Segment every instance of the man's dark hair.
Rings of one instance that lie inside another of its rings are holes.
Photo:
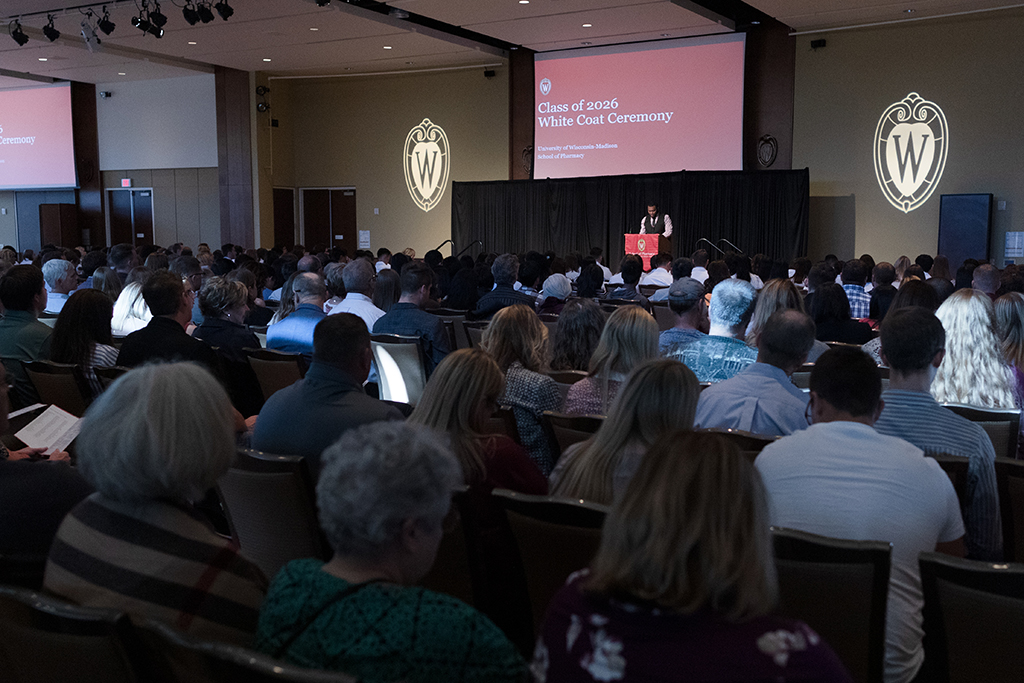
[[[931,311],[920,307],[910,307],[891,311],[887,316],[880,332],[882,351],[891,369],[902,372],[916,372],[926,369],[931,363],[935,356],[945,345],[945,333],[942,324]]]
[[[626,255],[620,264],[620,271],[624,284],[629,285],[635,285],[639,282],[642,272],[642,261],[637,255]]]
[[[377,250],[377,259],[381,258],[383,256],[391,256],[392,252],[386,248],[382,247]]]
[[[920,254],[915,260],[915,264],[919,265],[925,272],[929,272],[932,268],[934,264],[934,259],[930,255],[924,254]]]
[[[603,249],[599,247],[595,246],[590,249],[590,256],[596,259],[600,259],[603,254]]]
[[[6,310],[19,311],[28,311],[32,309],[33,300],[44,288],[44,280],[42,271],[34,266],[26,264],[13,266],[0,279],[0,301]]]
[[[895,268],[891,263],[885,262],[880,262],[872,270],[872,281],[878,286],[891,285],[895,280],[896,275]]]
[[[835,278],[835,273],[831,266],[824,262],[820,262],[812,266],[807,276],[809,291],[815,291],[828,282],[833,282]]]
[[[815,293],[809,311],[816,324],[820,324],[828,322],[841,322],[851,319],[851,309],[848,297],[842,287],[834,283],[824,283]]]
[[[429,250],[424,256],[424,261],[433,268],[436,268],[442,264],[443,257],[440,251],[436,250]]]
[[[134,252],[134,247],[130,244],[122,243],[113,246],[110,251],[108,259],[108,265],[113,268],[118,269],[125,268],[130,265],[131,259]]]
[[[107,265],[107,256],[101,251],[90,251],[83,257],[81,262],[82,272],[84,276],[88,277],[92,275],[96,268]]]
[[[181,276],[168,270],[160,270],[153,273],[142,287],[142,295],[153,316],[164,316],[176,314],[181,303],[181,298],[184,292],[184,284]]]
[[[198,259],[192,256],[180,256],[170,261],[169,268],[170,272],[174,273],[182,277],[188,277],[202,273],[202,266]]]
[[[868,270],[863,262],[858,259],[853,259],[845,263],[842,272],[842,280],[844,284],[853,284],[863,286],[865,285]]]
[[[881,377],[877,366],[870,356],[859,349],[852,347],[839,347],[830,349],[817,359],[810,375],[809,387],[812,392],[838,410],[847,412],[854,417],[871,416],[877,408],[882,390]]]
[[[222,245],[221,250],[222,254],[225,256],[233,250],[235,249],[235,245],[231,243],[226,243]]]
[[[695,267],[707,267],[709,260],[708,252],[704,249],[698,249],[691,254],[691,258]]]
[[[925,282],[937,292],[939,306],[954,292],[954,286],[948,279],[932,277]],[[1007,288],[1007,291],[1015,291],[1024,292],[1024,278],[1018,277],[1014,279],[1016,289]],[[997,290],[997,297],[1003,293]]]
[[[794,272],[792,278],[794,282],[801,283],[807,278],[812,267],[812,261],[806,257],[798,257],[792,261]]]
[[[409,262],[401,270],[400,278],[401,294],[416,294],[424,286],[430,287],[433,281],[433,271],[427,264],[420,262]]]
[[[652,269],[664,266],[664,265],[672,263],[672,255],[667,253],[661,252],[651,258],[650,263]]]
[[[535,288],[538,284],[542,269],[541,264],[535,260],[526,260],[519,266],[518,280],[524,287]]]
[[[806,314],[794,309],[783,309],[777,311],[770,316],[758,338],[759,362],[763,362],[782,369],[804,362],[815,341],[816,328],[812,319]]]
[[[356,315],[349,313],[338,313],[325,318],[318,323],[314,329],[313,348],[313,361],[349,367],[370,345],[370,334],[364,321]]]
[[[683,277],[691,277],[694,266],[694,262],[689,258],[683,256],[672,261],[671,269],[671,273],[673,280],[677,280]]]
[[[871,273],[875,267],[876,263],[873,257],[869,254],[865,253],[860,256],[859,259],[865,266],[867,273]]]

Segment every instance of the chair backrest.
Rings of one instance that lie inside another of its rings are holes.
[[[424,309],[428,312],[441,318],[449,335],[449,340],[453,349],[470,348],[470,342],[464,324],[466,317],[467,311],[441,308],[436,309]]]
[[[992,441],[997,456],[1017,459],[1017,447],[1020,424],[1020,411],[1015,409],[991,409],[959,404],[945,403],[941,405],[957,414],[979,424],[986,432]]]
[[[825,343],[831,348],[854,348],[860,350],[861,348],[861,344],[848,343],[844,342],[834,341],[826,341]]]
[[[470,563],[470,553],[466,526],[462,520],[462,497],[466,496],[469,487],[463,487],[453,493],[452,504],[444,526],[444,532],[434,563],[426,576],[421,580],[420,585],[430,590],[455,597],[470,605],[475,603],[473,570]]]
[[[854,541],[834,539],[787,529],[773,528],[773,545],[779,581],[780,614],[806,622],[830,645],[850,672],[854,680],[861,682],[882,682],[885,643],[885,623],[892,544],[880,541]]]
[[[120,366],[96,366],[92,369],[97,376],[103,389],[105,390],[122,375],[128,372],[131,368]]]
[[[22,361],[23,368],[36,390],[41,402],[56,405],[71,414],[81,418],[91,401],[91,390],[80,366],[72,364],[66,364],[43,360],[37,361]]]
[[[547,607],[555,593],[563,586],[570,574],[588,566],[596,553],[600,542],[601,532],[608,507],[574,500],[523,494],[496,488],[492,494],[503,506],[517,544],[525,573],[535,630],[539,629]]]
[[[955,683],[979,681],[994,683],[1020,681],[1024,670],[1024,651],[1020,646],[1020,636],[1024,631],[1024,566],[990,563],[961,559],[938,553],[923,553],[918,557],[924,601],[925,661],[932,676],[929,680]]]
[[[483,333],[489,323],[485,321],[476,321],[474,322],[466,322],[463,326],[470,342],[471,348],[481,348]]]
[[[268,349],[244,349],[248,356],[248,361],[256,376],[263,393],[264,400],[268,400],[275,393],[279,390],[290,386],[303,377],[305,373],[305,359],[299,354],[289,353]]]
[[[1024,562],[1024,461],[999,457],[995,458],[995,468],[1003,534],[1003,547],[1004,557],[1007,561]]]
[[[810,374],[814,367],[814,363],[805,363],[801,368],[793,373],[791,378],[793,383],[797,388],[804,389],[809,389],[809,384]]]
[[[125,615],[116,611],[79,607],[24,589],[0,585],[0,678],[11,683],[49,683],[55,681],[94,683],[126,683],[138,680],[122,638],[129,625]]]
[[[571,445],[588,439],[593,436],[604,422],[605,417],[596,415],[571,415],[546,410],[542,415],[541,420],[542,425],[548,425],[544,429],[549,429],[558,447],[558,452],[563,453]]]
[[[967,509],[968,497],[968,481],[969,459],[963,456],[957,456],[945,453],[933,454],[925,454],[936,460],[940,466],[950,479],[958,498],[962,512]]]
[[[422,395],[426,382],[426,363],[419,337],[398,335],[371,335],[371,347],[379,376],[381,398],[409,404],[415,406]]]
[[[508,437],[517,443],[520,443],[517,424],[514,411],[508,406],[501,406],[496,409],[485,425],[484,433],[489,434],[500,434]]]
[[[552,371],[545,374],[547,374],[555,380],[563,405],[567,398],[568,392],[573,384],[587,377],[588,373],[581,371]]]
[[[721,435],[736,445],[745,456],[752,460],[759,454],[764,447],[778,440],[780,437],[772,435],[761,435],[735,429],[697,429],[698,432],[707,432]]]
[[[310,557],[328,560],[330,553],[318,522],[314,484],[305,459],[299,456],[280,456],[248,450],[239,452],[233,466],[219,480],[217,486],[233,537],[246,557],[258,565],[267,577],[273,577],[289,560]]]
[[[648,298],[655,294],[658,290],[663,289],[667,287],[666,285],[639,285],[637,289],[638,289],[639,293]]]
[[[283,662],[245,648],[218,642],[207,642],[192,638],[162,623],[146,620],[137,624],[132,630],[136,657],[147,681],[153,683],[271,683],[275,681],[283,683],[355,683],[356,679],[345,674],[304,668]]]
[[[652,303],[652,308],[655,319],[658,326],[659,332],[670,329],[676,325],[676,316],[671,310],[667,304],[660,303]]]

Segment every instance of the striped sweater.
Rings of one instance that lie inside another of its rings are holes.
[[[112,608],[162,621],[197,637],[248,646],[256,629],[258,609],[266,593],[267,581],[258,568],[240,555],[232,543],[215,534],[200,515],[183,504],[161,501],[129,503],[110,500],[97,492],[75,507],[62,522],[50,551],[45,573],[44,590],[83,606]]]

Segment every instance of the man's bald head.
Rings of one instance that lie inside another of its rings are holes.
[[[972,287],[990,295],[995,293],[998,289],[1000,285],[1000,274],[998,269],[989,264],[984,264],[979,266],[974,270],[973,275]]]
[[[783,309],[776,312],[770,316],[758,338],[758,362],[769,364],[791,373],[804,363],[815,341],[816,329],[813,320],[805,313],[792,309]]]

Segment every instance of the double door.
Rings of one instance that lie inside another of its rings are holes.
[[[130,189],[107,189],[111,245],[126,243],[138,246],[153,244],[153,193],[151,188],[134,188]]]
[[[346,249],[351,255],[357,247],[356,234],[356,191],[354,187],[341,188],[304,188],[300,189],[301,219],[301,237],[307,250],[318,246],[328,248],[337,246]]]

